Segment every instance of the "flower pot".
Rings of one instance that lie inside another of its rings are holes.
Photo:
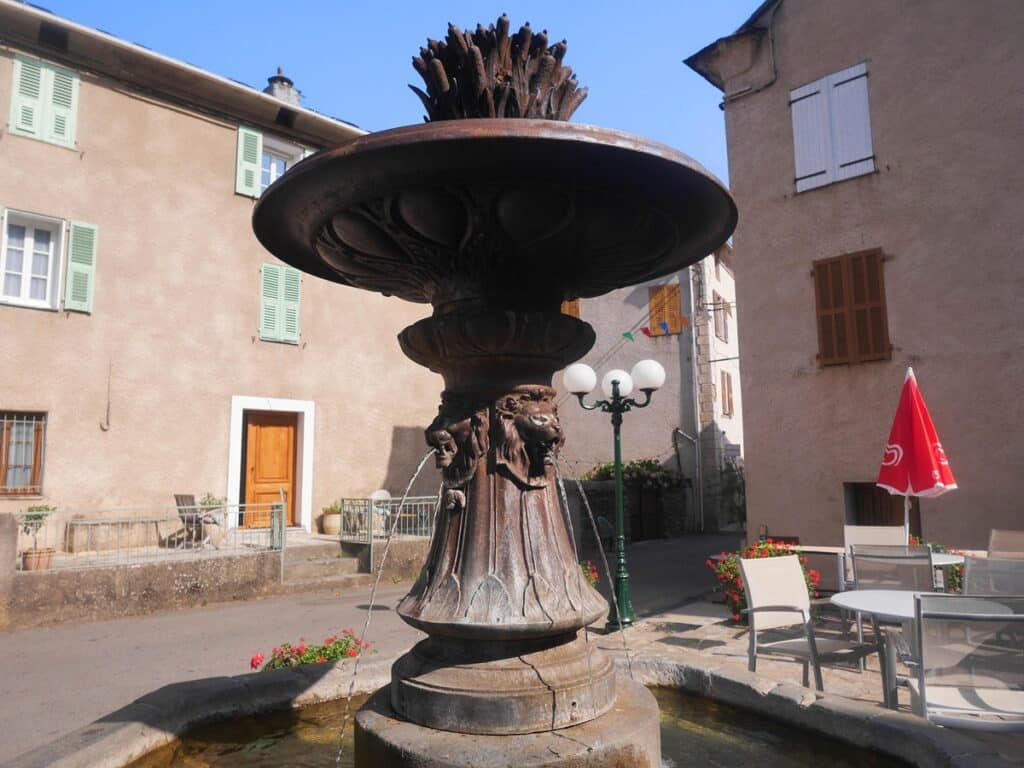
[[[51,566],[55,548],[49,547],[44,548],[27,550],[22,553],[22,570],[26,571],[41,570],[49,568]]]
[[[338,512],[323,512],[321,520],[321,529],[324,534],[333,536],[340,534],[341,526],[341,514]]]

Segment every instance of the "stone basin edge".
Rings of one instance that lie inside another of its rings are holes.
[[[219,720],[296,708],[346,697],[351,681],[351,665],[338,663],[202,679],[164,686],[92,723],[1,764],[1,768],[121,768],[184,735],[190,729]],[[939,727],[909,713],[886,710],[871,704],[768,679],[746,671],[709,662],[667,660],[641,656],[631,658],[633,678],[646,685],[678,688],[731,706],[907,761],[920,768],[982,766],[986,768],[1010,768],[1015,765],[986,743],[967,734]],[[353,694],[369,694],[390,682],[391,658],[362,662]],[[616,658],[616,664],[626,672],[625,659]]]

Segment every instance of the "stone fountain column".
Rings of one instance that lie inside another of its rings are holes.
[[[613,665],[580,631],[603,616],[608,605],[583,579],[554,478],[553,462],[564,442],[551,385],[553,373],[586,354],[595,340],[591,326],[558,311],[564,298],[591,297],[674,272],[706,256],[728,238],[736,223],[736,208],[723,186],[690,158],[665,146],[632,135],[565,122],[586,95],[562,62],[566,47],[524,27],[511,36],[504,16],[495,26],[466,34],[451,26],[446,42],[431,41],[414,61],[428,91],[417,91],[431,117],[428,123],[363,136],[300,163],[266,191],[254,211],[254,231],[267,249],[289,264],[326,280],[432,305],[433,314],[402,331],[398,340],[406,356],[445,377],[438,414],[426,431],[444,479],[442,503],[425,567],[398,610],[403,619],[429,636],[394,664],[391,685],[373,697],[356,717],[356,759],[362,768],[382,766],[659,766],[657,704],[643,687],[615,674]]]

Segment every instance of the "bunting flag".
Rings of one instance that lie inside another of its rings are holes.
[[[652,336],[651,332],[649,327],[645,326],[640,328],[640,330],[645,336],[650,337]]]
[[[670,331],[667,322],[660,322],[659,325],[666,335],[669,335]]]
[[[622,333],[622,336],[630,341],[635,341],[635,339],[633,333],[629,331]]]

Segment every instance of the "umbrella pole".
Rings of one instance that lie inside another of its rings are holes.
[[[910,540],[910,517],[911,501],[909,495],[904,495],[904,518],[905,516],[904,524],[906,541],[909,546]]]

